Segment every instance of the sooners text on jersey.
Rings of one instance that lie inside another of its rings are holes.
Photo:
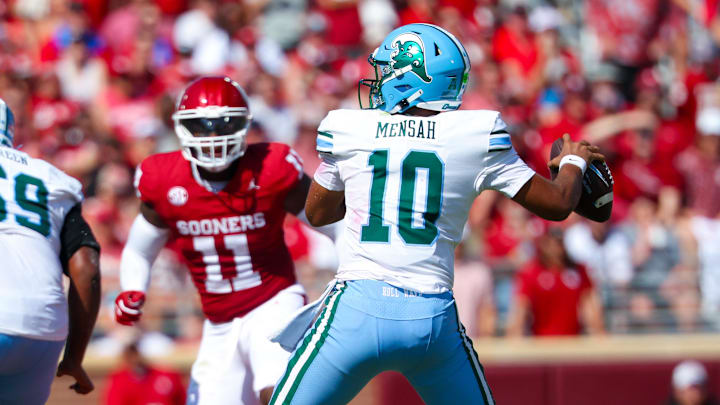
[[[282,227],[285,215],[284,202],[288,192],[295,187],[303,173],[299,158],[287,145],[271,143],[252,144],[240,159],[236,173],[224,189],[216,193],[207,190],[194,179],[191,165],[179,151],[151,156],[142,162],[138,170],[137,187],[141,200],[154,208],[171,230],[171,238],[179,249],[190,270],[192,279],[201,296],[203,311],[211,322],[227,322],[248,312],[269,299],[281,290],[295,283],[294,266],[284,240]]]

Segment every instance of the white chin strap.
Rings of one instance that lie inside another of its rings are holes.
[[[406,104],[402,102],[402,101],[395,105],[389,112],[390,114],[394,114],[400,112],[403,108],[403,104],[408,105],[415,101],[417,99],[423,94],[423,90],[422,89],[418,89],[418,90],[405,99]]]

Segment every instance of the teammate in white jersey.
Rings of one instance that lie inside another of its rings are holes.
[[[597,148],[585,143],[574,143],[567,136],[562,154],[550,164],[561,168],[554,183],[536,174],[515,154],[506,125],[496,111],[458,111],[470,68],[466,51],[455,37],[441,28],[427,24],[410,24],[392,31],[368,60],[376,68],[376,80],[360,81],[370,87],[370,109],[331,111],[319,126],[316,146],[323,160],[314,177],[306,205],[307,218],[315,227],[345,218],[346,229],[339,243],[340,264],[335,285],[324,301],[324,309],[297,348],[273,394],[273,404],[346,404],[375,375],[386,370],[402,371],[427,404],[493,404],[493,398],[472,344],[459,321],[452,294],[454,249],[460,241],[471,203],[482,190],[498,190],[536,214],[550,220],[564,220],[580,200],[582,175],[589,160],[603,159]],[[278,340],[292,348],[292,339],[284,340],[296,326],[291,323]]]
[[[77,382],[70,387],[82,395],[92,391],[93,385],[81,365],[86,347],[97,316],[100,299],[100,277],[98,265],[99,246],[81,215],[80,204],[82,200],[81,184],[45,161],[33,158],[13,148],[13,113],[0,98],[0,259],[0,396],[0,405],[40,405],[47,400],[54,375],[71,375]],[[62,283],[63,271],[71,280],[69,295],[66,300]],[[67,338],[62,362],[58,365],[58,358]]]

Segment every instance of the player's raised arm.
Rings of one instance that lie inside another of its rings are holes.
[[[61,242],[62,246],[60,255],[71,281],[68,298],[69,314],[69,331],[62,361],[58,367],[57,376],[69,375],[75,378],[76,383],[69,387],[81,394],[87,394],[95,388],[82,367],[82,361],[99,311],[101,289],[100,284],[99,255],[99,246],[88,225],[82,217],[80,203],[70,210],[66,217],[61,233]]]
[[[153,263],[160,251],[167,241],[169,236],[169,230],[155,210],[147,204],[143,202],[140,209],[140,213],[136,218],[131,227],[128,239],[122,253],[120,268],[120,279],[122,291],[116,299],[115,313],[117,322],[126,325],[130,325],[139,320],[142,313],[141,309],[145,300],[145,292],[148,287],[150,279],[150,270]]]
[[[344,190],[338,191],[329,190],[318,183],[317,181],[313,180],[308,193],[308,197],[305,204],[305,212],[310,224],[317,227],[334,223],[342,219],[345,215]]]
[[[563,149],[559,155],[549,162],[550,168],[559,168],[559,173],[553,182],[536,174],[518,191],[512,199],[530,211],[544,219],[558,221],[566,219],[577,205],[581,195],[582,179],[585,168],[594,160],[604,160],[604,156],[598,153],[598,148],[586,142],[573,142],[569,135],[565,134]]]

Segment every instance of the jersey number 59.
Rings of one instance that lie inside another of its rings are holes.
[[[17,205],[23,210],[29,214],[36,214],[35,218],[30,217],[17,213],[12,210],[17,224],[35,231],[47,237],[50,233],[50,225],[48,209],[48,190],[43,181],[35,177],[20,172],[14,179],[14,199]],[[7,220],[8,216],[8,209],[6,200],[0,194],[0,222]],[[0,179],[7,179],[7,175],[4,169],[0,165]],[[35,199],[28,198],[28,189],[34,188],[35,192]]]

